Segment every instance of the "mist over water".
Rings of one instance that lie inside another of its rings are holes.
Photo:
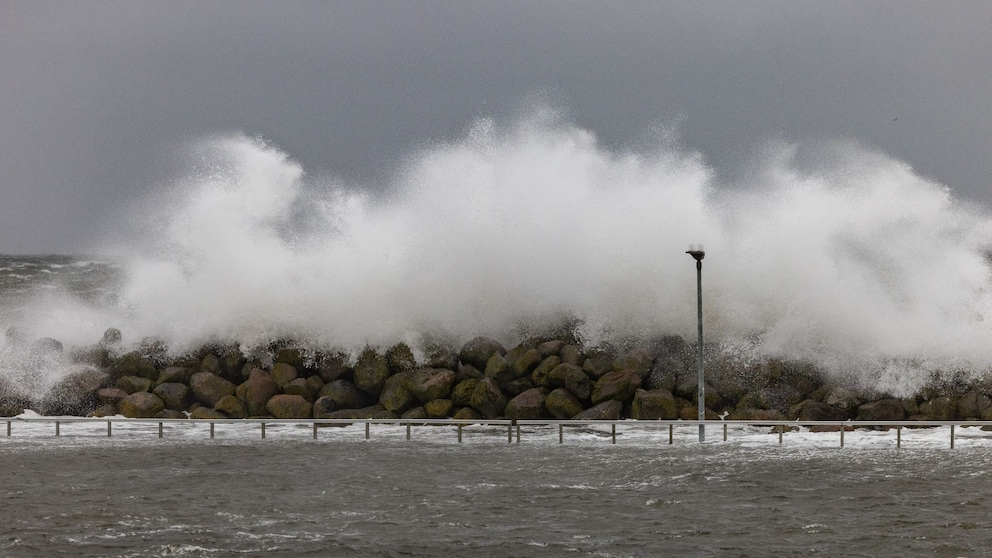
[[[992,244],[992,216],[954,200],[946,188],[914,173],[908,165],[857,145],[834,145],[811,158],[790,145],[771,145],[748,179],[724,185],[703,158],[666,139],[631,152],[605,149],[592,134],[540,109],[520,120],[500,123],[480,118],[462,138],[421,149],[377,192],[309,174],[277,147],[242,135],[208,138],[191,149],[191,174],[135,212],[138,233],[115,242],[124,282],[114,298],[97,302],[38,297],[20,317],[34,333],[82,344],[95,342],[107,326],[119,327],[129,342],[153,334],[182,349],[209,340],[235,341],[249,348],[282,338],[347,348],[407,341],[416,347],[427,333],[460,341],[483,333],[508,342],[568,315],[580,320],[580,333],[590,344],[621,337],[678,334],[695,339],[695,262],[684,253],[689,244],[703,244],[704,317],[707,339],[744,358],[775,356],[810,360],[837,373],[857,375],[884,389],[908,390],[932,371],[984,371],[992,367],[992,298],[988,252]]]

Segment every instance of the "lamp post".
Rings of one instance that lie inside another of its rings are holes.
[[[689,249],[685,252],[690,255],[696,260],[697,278],[697,299],[698,321],[698,399],[697,408],[699,421],[705,420],[704,370],[703,363],[703,333],[702,310],[702,296],[701,277],[702,261],[705,255],[702,244],[698,246],[690,245]],[[705,425],[700,421],[699,428],[699,440],[701,444],[705,439]]]

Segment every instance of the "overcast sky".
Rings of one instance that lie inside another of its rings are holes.
[[[72,253],[84,249],[120,208],[169,175],[176,145],[207,134],[239,130],[268,139],[312,172],[327,172],[361,183],[376,183],[397,159],[428,142],[458,137],[478,116],[508,117],[536,96],[550,98],[578,125],[593,130],[607,147],[635,142],[658,124],[680,123],[683,143],[728,177],[745,156],[772,138],[803,142],[855,138],[909,163],[920,173],[947,185],[958,199],[992,205],[992,1],[623,1],[379,2],[363,1],[88,1],[0,0],[0,253]]]

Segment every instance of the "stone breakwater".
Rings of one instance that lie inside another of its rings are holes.
[[[408,345],[400,343],[386,349],[368,347],[353,357],[340,352],[309,352],[287,342],[247,358],[237,347],[207,346],[183,356],[169,356],[163,344],[151,341],[127,352],[120,347],[120,332],[110,329],[99,344],[64,352],[60,342],[48,338],[22,345],[27,356],[24,366],[50,366],[57,362],[72,370],[40,397],[26,396],[15,382],[0,377],[0,416],[14,416],[29,408],[50,415],[109,416],[206,419],[253,418],[302,419],[314,418],[601,419],[697,419],[695,349],[676,335],[634,344],[624,349],[585,348],[566,339],[534,338],[508,350],[494,339],[478,337],[458,348],[435,345],[427,347],[420,363]],[[741,364],[729,358],[711,357],[706,365],[705,417],[747,420],[992,420],[992,382],[935,380],[911,398],[897,398],[881,394],[866,394],[833,382],[810,364],[773,360]],[[19,341],[8,331],[8,342]]]

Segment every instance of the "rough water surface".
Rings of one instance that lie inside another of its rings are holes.
[[[556,430],[524,431],[522,443],[507,444],[504,429],[476,427],[459,446],[449,428],[419,427],[408,442],[399,428],[375,427],[371,441],[363,440],[361,427],[323,429],[314,442],[307,427],[272,426],[265,441],[246,425],[218,425],[216,440],[207,438],[205,423],[156,439],[152,424],[142,431],[122,429],[109,439],[94,425],[64,425],[60,439],[38,426],[28,434],[16,423],[13,438],[0,438],[4,497],[0,501],[0,554],[12,556],[494,556],[917,556],[982,556],[992,544],[992,507],[984,495],[992,475],[990,440],[976,429],[954,451],[946,446],[946,430],[904,432],[904,449],[892,448],[892,433],[849,432],[849,447],[839,449],[834,435],[790,433],[782,446],[773,435],[756,432],[729,442],[692,443],[692,428],[681,432],[672,447],[666,437],[621,431],[616,445],[609,444],[608,428],[570,430],[563,445],[556,444]]]

